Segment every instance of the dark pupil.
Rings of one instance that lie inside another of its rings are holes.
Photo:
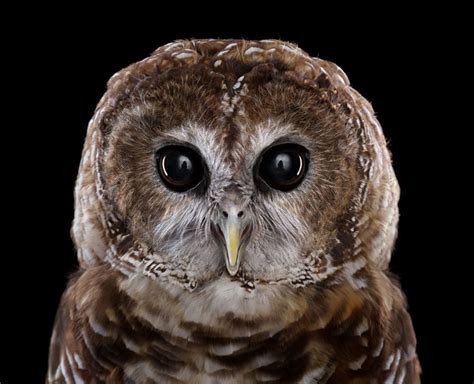
[[[291,153],[277,153],[272,156],[267,163],[266,172],[273,180],[275,182],[286,184],[288,182],[292,182],[293,179],[298,176],[298,171],[300,168],[300,164],[301,160],[299,156],[295,154]]]
[[[286,153],[281,153],[275,156],[274,163],[275,170],[274,171],[276,176],[284,180],[291,178],[296,174],[298,166],[299,161],[290,155]]]
[[[281,190],[286,191],[296,188],[302,180],[305,174],[307,166],[307,161],[306,150],[302,147],[298,145],[282,145],[271,148],[263,155],[258,172],[260,176],[270,187]]]
[[[159,174],[162,180],[167,187],[178,192],[184,192],[198,185],[204,178],[204,168],[203,163],[199,154],[190,148],[182,146],[168,146],[157,152],[156,157]]]
[[[193,177],[193,172],[194,168],[191,159],[187,156],[176,151],[171,151],[165,155],[164,162],[164,172],[167,177],[173,180],[174,183],[179,184],[186,183],[190,181]]]

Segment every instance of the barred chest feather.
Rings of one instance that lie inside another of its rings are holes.
[[[325,346],[310,334],[322,327],[322,323],[315,321],[312,327],[307,327],[306,315],[307,309],[306,300],[294,294],[288,296],[282,286],[257,284],[245,285],[242,282],[225,277],[212,283],[200,290],[191,293],[173,285],[161,286],[152,281],[128,280],[121,283],[121,288],[133,298],[137,299],[156,291],[160,298],[160,311],[151,300],[144,300],[148,303],[134,309],[135,316],[144,320],[154,329],[161,340],[161,346],[175,362],[175,371],[166,373],[183,382],[216,383],[252,383],[286,379],[292,381],[309,364],[309,353],[311,349],[318,350],[324,355]],[[144,369],[144,362],[132,363],[124,368],[125,373],[138,382],[143,381],[144,372],[150,371],[150,377],[156,377],[156,372],[152,373],[153,360],[149,360],[149,369]]]
[[[392,325],[377,323],[361,314],[371,314],[366,302],[341,286],[337,294],[323,295],[329,299],[310,304],[318,295],[316,288],[313,295],[282,285],[257,284],[252,289],[238,281],[227,279],[218,280],[199,290],[189,292],[169,283],[162,283],[141,277],[127,278],[104,267],[98,267],[84,272],[66,292],[58,317],[51,348],[51,365],[58,368],[50,371],[49,382],[58,382],[54,378],[69,377],[65,382],[184,383],[253,383],[257,382],[304,383],[369,382],[363,377],[380,377],[380,382],[400,382],[409,370],[415,372],[414,360],[415,356],[411,330],[391,334],[390,339],[382,333],[391,332]],[[398,321],[404,322],[408,318],[400,311],[396,316]],[[373,376],[373,370],[380,370],[380,376]]]

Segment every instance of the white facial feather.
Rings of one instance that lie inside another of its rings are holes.
[[[156,146],[166,143],[173,142],[194,146],[201,154],[209,170],[210,178],[208,188],[204,196],[181,194],[162,188],[172,203],[154,228],[154,246],[166,260],[168,255],[179,255],[179,260],[174,260],[175,266],[187,270],[192,277],[193,272],[207,268],[213,270],[221,268],[223,263],[222,249],[217,247],[210,231],[211,222],[218,220],[220,213],[220,203],[225,197],[227,187],[235,186],[239,189],[242,201],[246,201],[247,217],[253,228],[251,237],[242,264],[242,269],[268,280],[281,280],[287,275],[288,265],[295,267],[301,263],[300,248],[309,237],[309,229],[299,216],[299,212],[293,201],[295,197],[292,193],[276,193],[257,197],[253,176],[253,168],[259,156],[267,147],[282,139],[298,143],[310,142],[303,136],[290,126],[284,125],[277,121],[269,120],[255,128],[256,134],[240,139],[249,144],[244,147],[236,146],[234,155],[242,160],[238,162],[240,169],[232,168],[225,157],[226,153],[220,141],[219,133],[193,122],[189,122],[182,126],[170,130],[157,140]]]

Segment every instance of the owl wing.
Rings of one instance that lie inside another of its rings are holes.
[[[415,349],[416,339],[411,319],[406,309],[402,307],[394,315],[391,330],[391,337],[387,340],[392,340],[393,344],[392,349],[392,353],[388,354],[385,363],[385,369],[388,369],[387,382],[397,379],[393,382],[408,383],[420,383],[421,368],[419,362]]]
[[[406,309],[406,304],[402,295],[399,301],[395,302],[388,318],[380,323],[382,331],[380,339],[375,338],[368,354],[367,365],[371,367],[368,378],[375,377],[383,383],[399,383],[420,384],[421,369],[416,352],[416,338],[410,316]]]
[[[122,349],[123,343],[118,342],[117,337],[112,337],[112,331],[109,326],[110,324],[104,321],[106,304],[102,299],[102,287],[97,287],[104,282],[97,279],[98,275],[81,280],[80,274],[73,278],[69,287],[63,295],[57,312],[50,344],[48,370],[46,383],[74,383],[121,382],[118,378],[122,376],[122,366],[127,356]],[[90,303],[97,304],[91,307]]]
[[[82,357],[76,351],[78,345],[81,341],[75,341],[71,336],[72,325],[74,318],[70,315],[67,303],[67,292],[64,292],[61,302],[56,315],[53,331],[50,344],[48,370],[46,383],[81,382],[82,377],[78,376],[78,371],[84,368]]]

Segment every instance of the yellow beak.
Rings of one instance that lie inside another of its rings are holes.
[[[239,263],[240,259],[239,250],[241,242],[241,223],[238,217],[230,211],[229,215],[223,223],[223,228],[222,228],[225,241],[226,251],[226,264],[229,274],[233,276],[237,273],[239,267]]]

